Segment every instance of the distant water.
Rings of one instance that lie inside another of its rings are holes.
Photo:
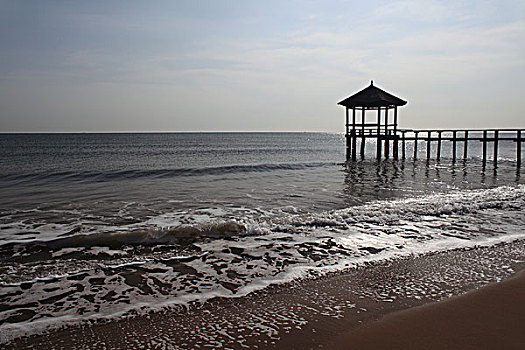
[[[17,335],[38,332],[49,326],[115,317],[222,296],[243,295],[271,284],[343,269],[367,261],[482,244],[488,245],[524,237],[525,182],[514,161],[515,145],[511,142],[500,144],[500,159],[497,170],[489,162],[484,170],[479,161],[479,144],[469,144],[470,158],[451,163],[449,145],[444,143],[442,161],[374,161],[374,146],[369,144],[367,160],[344,164],[344,135],[323,133],[169,133],[161,134],[0,134],[0,334],[4,340]],[[421,143],[419,160],[424,158],[425,149]]]

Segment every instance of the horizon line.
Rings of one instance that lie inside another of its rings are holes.
[[[220,131],[0,131],[0,135],[17,134],[141,134],[180,133],[185,133],[189,134],[196,133],[261,133],[321,133],[344,134],[344,131],[314,131],[310,130],[292,131],[288,130],[284,131],[274,130],[275,131],[264,130],[260,131],[256,130],[248,131],[230,131],[222,130]]]

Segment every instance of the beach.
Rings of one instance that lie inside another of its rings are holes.
[[[289,349],[322,348],[360,349],[373,348],[453,348],[490,348],[494,344],[506,344],[511,349],[520,347],[523,341],[520,331],[523,324],[523,273],[513,279],[514,274],[525,267],[525,241],[517,241],[493,246],[462,249],[372,264],[343,272],[266,289],[238,299],[219,299],[184,310],[168,311],[78,327],[70,327],[45,335],[23,338],[11,344],[8,348],[82,348],[86,343],[91,348],[230,348]],[[487,347],[481,347],[486,340]]]
[[[525,322],[525,270],[520,270],[516,275],[505,281],[489,285],[462,295],[439,302],[393,313],[382,318],[378,321],[360,327],[329,342],[326,347],[330,349],[464,349],[525,349],[525,336],[523,329]]]

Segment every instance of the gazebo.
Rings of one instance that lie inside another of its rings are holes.
[[[364,89],[341,101],[337,104],[345,107],[346,115],[345,133],[346,141],[346,155],[347,159],[356,160],[357,152],[357,139],[361,139],[360,150],[361,158],[364,158],[366,139],[371,138],[376,139],[377,149],[377,159],[381,159],[382,144],[384,140],[384,154],[385,158],[389,157],[390,141],[393,140],[393,155],[394,159],[398,159],[398,143],[397,126],[398,122],[397,111],[397,107],[407,104],[407,102],[373,85],[373,80],[370,85]],[[377,110],[377,119],[367,123],[365,118],[367,110]],[[389,125],[389,110],[393,108],[393,123]],[[361,119],[358,124],[356,120],[356,110],[360,110]],[[350,108],[352,111],[352,121],[350,124],[349,115]],[[381,114],[384,110],[384,121],[382,125],[381,121]]]

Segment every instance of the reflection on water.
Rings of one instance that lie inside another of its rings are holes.
[[[447,161],[419,160],[407,160],[403,161],[385,160],[380,161],[372,160],[362,160],[360,161],[350,161],[344,164],[344,187],[342,191],[344,193],[347,205],[357,205],[371,200],[420,195],[425,193],[440,192],[456,189],[473,189],[493,187],[497,186],[523,183],[520,176],[522,169],[516,169],[514,162],[502,163],[498,168],[488,169],[476,160]]]

